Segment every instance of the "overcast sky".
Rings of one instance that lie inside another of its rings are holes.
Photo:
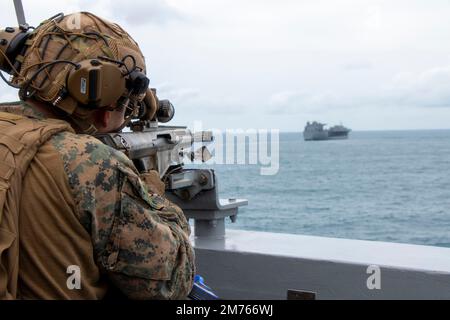
[[[158,89],[161,97],[171,99],[177,108],[176,124],[193,125],[194,120],[203,120],[206,128],[275,128],[284,131],[301,131],[308,120],[318,120],[331,124],[342,122],[355,130],[416,129],[431,129],[450,128],[450,4],[447,0],[422,1],[406,0],[387,1],[335,0],[239,0],[141,0],[133,1],[99,0],[23,0],[28,21],[32,26],[58,12],[89,11],[119,23],[138,41],[146,56],[152,85]],[[5,0],[0,15],[0,26],[16,25],[13,0]],[[13,99],[18,94],[1,83],[0,96],[1,101]]]

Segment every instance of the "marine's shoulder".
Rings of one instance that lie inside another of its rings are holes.
[[[69,132],[62,132],[53,136],[50,142],[53,146],[61,155],[66,165],[73,166],[78,166],[82,164],[89,166],[107,165],[120,164],[126,167],[134,168],[133,164],[125,154],[106,145],[99,140],[92,136],[77,134]]]
[[[2,112],[14,114],[19,115],[30,118],[37,119],[44,119],[45,117],[42,113],[38,111],[29,104],[23,101],[15,101],[13,102],[4,102],[0,103],[0,112]]]
[[[87,135],[81,135],[68,132],[62,132],[52,137],[49,142],[59,155],[62,160],[68,184],[70,188],[77,208],[76,212],[81,223],[90,233],[92,224],[97,225],[96,214],[105,214],[105,220],[112,219],[110,216],[121,210],[116,206],[120,205],[120,191],[125,180],[137,179],[138,174],[132,162],[122,153],[104,144],[99,140],[94,137]],[[93,230],[98,230],[96,226]]]

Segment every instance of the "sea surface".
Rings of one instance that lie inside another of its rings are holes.
[[[237,223],[227,225],[233,229],[381,241],[450,247],[450,130],[432,131],[353,132],[348,141],[303,142],[302,133],[285,133],[280,135],[280,170],[276,176],[262,176],[258,165],[213,165],[219,177],[220,190],[223,197],[242,198],[249,199],[249,206],[241,209]]]

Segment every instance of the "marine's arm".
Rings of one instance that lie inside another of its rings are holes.
[[[123,217],[113,227],[111,241],[99,261],[108,273],[113,283],[132,299],[185,299],[192,288],[195,271],[194,262],[194,254],[189,240],[190,228],[182,211],[165,199],[156,195],[149,196],[141,181],[136,174],[128,168],[120,168],[121,173],[126,181],[123,185],[121,193],[122,208],[121,213]]]
[[[193,250],[189,240],[189,226],[181,210],[160,196],[150,195],[131,162],[123,154],[112,149],[89,137],[73,138],[65,134],[56,139],[55,146],[62,153],[69,179],[69,184],[72,188],[80,221],[91,235],[98,264],[116,286],[128,297],[134,299],[184,299],[192,288],[195,271]]]

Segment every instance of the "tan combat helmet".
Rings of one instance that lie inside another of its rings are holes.
[[[1,31],[0,34],[9,34],[9,38],[3,42],[4,48],[0,47],[0,62],[4,69],[13,76],[9,84],[20,89],[19,94],[22,100],[33,99],[47,103],[71,118],[82,131],[89,134],[96,133],[96,128],[89,121],[92,111],[124,105],[129,109],[129,119],[138,112],[140,103],[150,104],[150,109],[156,109],[155,99],[148,88],[149,80],[146,76],[145,59],[138,45],[125,30],[116,24],[109,22],[90,13],[82,12],[65,16],[60,14],[45,21],[32,31],[9,28],[9,32]]]

